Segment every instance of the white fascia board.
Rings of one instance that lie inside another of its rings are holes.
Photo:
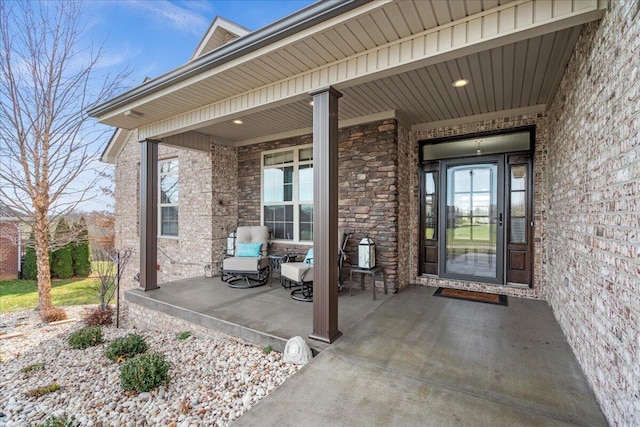
[[[457,58],[474,53],[513,43],[586,23],[601,18],[604,13],[602,2],[598,0],[587,0],[579,2],[568,2],[564,0],[550,0],[542,2],[533,0],[521,0],[511,2],[489,10],[374,48],[302,73],[157,122],[142,126],[140,130],[142,137],[155,137],[195,129],[308,97],[308,93],[318,88],[332,86],[339,90],[348,87]]]
[[[537,114],[546,111],[546,104],[539,104],[536,105],[513,109],[498,111],[487,113],[444,120],[437,121],[418,124],[411,126],[411,131],[423,131],[436,129],[438,128],[472,123],[482,121],[497,119],[522,115]]]
[[[136,130],[130,130],[117,128],[102,154],[100,160],[105,163],[116,164],[117,160],[125,146],[131,137],[131,133]]]
[[[344,22],[357,18],[358,16],[365,15],[381,8],[394,0],[376,0],[354,9],[309,28],[240,57],[224,63],[217,67],[211,69],[179,82],[169,87],[152,93],[144,97],[103,114],[93,116],[101,123],[112,117],[123,114],[126,111],[135,109],[154,100],[220,73],[234,68],[238,66],[264,56],[281,48],[292,44],[298,41],[322,32]]]

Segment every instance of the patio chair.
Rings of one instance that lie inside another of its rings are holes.
[[[269,240],[269,232],[267,226],[242,226],[237,228],[235,247],[235,255],[232,257],[224,257],[221,269],[221,279],[227,283],[229,287],[238,288],[250,288],[264,285],[268,282],[270,270],[269,267],[269,259],[267,255]]]
[[[309,302],[313,301],[313,248],[311,248],[307,254],[303,262],[287,262],[281,264],[280,278],[282,286],[286,288],[296,288],[291,293],[291,298],[300,301]],[[342,291],[343,287],[342,270],[343,264],[346,259],[345,249],[350,236],[340,229],[338,232],[339,251],[338,258],[338,267],[339,271],[338,278],[338,289]]]

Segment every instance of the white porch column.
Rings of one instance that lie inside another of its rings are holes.
[[[157,250],[158,206],[158,141],[146,139],[141,141],[140,184],[140,196],[141,200],[140,207],[140,287],[146,291],[160,288],[157,284]]]
[[[314,170],[314,220],[313,224],[314,262],[313,309],[313,332],[308,338],[330,343],[336,340],[342,334],[338,329],[338,243],[337,239],[338,225],[338,98],[343,95],[330,86],[310,93],[313,97],[313,148]]]

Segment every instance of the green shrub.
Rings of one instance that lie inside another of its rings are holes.
[[[68,339],[69,346],[75,349],[84,349],[93,346],[97,345],[103,342],[102,331],[101,327],[86,327],[75,332],[71,334]]]
[[[181,341],[186,339],[190,337],[192,332],[186,331],[177,335],[177,340]]]
[[[21,372],[25,373],[29,373],[34,371],[39,370],[44,368],[44,364],[40,362],[41,363],[35,363],[27,366],[21,369]]]
[[[73,272],[76,277],[88,277],[91,272],[90,248],[89,239],[88,228],[84,217],[82,216],[77,224],[76,222],[73,227],[76,240],[72,246],[72,252]]]
[[[263,352],[264,354],[268,354],[272,352],[273,350],[272,346],[268,345],[263,348]]]
[[[35,250],[32,245],[27,247],[25,255],[22,278],[26,280],[37,280],[37,259]],[[34,235],[32,232],[29,238],[29,242],[34,242]]]
[[[46,394],[56,391],[60,389],[60,386],[55,382],[54,382],[49,385],[36,388],[25,393],[29,397],[40,397]]]
[[[147,350],[148,347],[143,337],[137,334],[129,334],[124,337],[114,340],[109,346],[105,352],[105,356],[112,361],[128,359],[138,354],[143,353]]]
[[[35,425],[38,427],[73,427],[74,417],[72,416],[70,417],[65,415],[63,416],[53,416],[53,415],[46,418],[44,423]]]
[[[73,277],[73,265],[72,250],[73,244],[69,242],[70,238],[70,230],[67,222],[63,217],[57,225],[54,235],[54,240],[58,245],[62,244],[63,246],[53,252],[51,258],[51,270],[52,276],[62,279],[67,279]]]
[[[165,384],[169,381],[168,373],[169,367],[169,363],[165,361],[165,356],[161,354],[150,354],[146,355],[139,355],[127,361],[120,369],[120,376],[121,384],[124,390],[134,390],[140,392],[146,392]]]

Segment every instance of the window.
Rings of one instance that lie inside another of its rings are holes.
[[[268,227],[273,239],[295,242],[313,242],[313,149],[311,145],[305,146],[264,152],[262,156],[262,224]]]
[[[171,159],[159,162],[159,220],[160,236],[167,236],[174,237],[178,236],[178,212],[179,192],[178,169],[178,159]]]

